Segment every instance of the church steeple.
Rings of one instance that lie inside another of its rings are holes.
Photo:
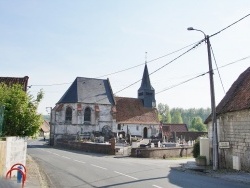
[[[145,62],[145,65],[142,80],[141,85],[138,91],[138,98],[142,100],[145,108],[146,107],[152,108],[156,107],[155,95],[155,91],[153,87],[151,85],[148,70],[147,66],[147,62]]]

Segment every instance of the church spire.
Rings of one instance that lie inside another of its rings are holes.
[[[146,52],[145,59],[145,65],[142,80],[141,85],[138,91],[138,98],[142,100],[144,105],[144,107],[149,107],[151,108],[156,107],[155,95],[155,91],[150,82],[149,73],[148,74],[147,60],[147,56],[146,58],[147,53]]]

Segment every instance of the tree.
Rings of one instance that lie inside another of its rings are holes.
[[[170,113],[169,106],[166,104],[159,103],[158,106],[158,116],[159,120],[163,122],[164,123],[171,123],[171,117]]]
[[[42,122],[42,116],[37,113],[37,108],[39,103],[43,97],[43,91],[40,90],[35,100],[33,96],[25,92],[20,85],[14,85],[10,87],[4,84],[0,84],[0,104],[5,106],[4,114],[3,127],[3,136],[32,136],[38,131],[40,126]]]
[[[177,124],[182,124],[183,122],[181,115],[182,114],[178,111],[175,111],[172,116],[172,123]]]
[[[206,132],[207,132],[207,130],[206,125],[202,123],[202,119],[200,117],[197,117],[193,118],[190,129],[188,130],[191,131]]]

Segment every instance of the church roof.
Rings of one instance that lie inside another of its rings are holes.
[[[58,104],[61,103],[87,103],[106,104],[110,104],[114,105],[115,101],[114,101],[112,89],[110,85],[110,83],[108,79],[98,79],[81,77],[77,77],[75,80],[62,97],[58,102]]]
[[[225,96],[221,101],[216,108],[216,114],[220,114],[230,112],[248,109],[250,109],[250,67],[244,71],[232,85],[228,91]],[[210,120],[211,122],[211,114],[205,121],[205,123],[208,123]]]
[[[117,123],[130,124],[156,124],[154,125],[160,124],[158,117],[157,110],[154,108],[147,108],[143,107],[143,104],[141,100],[136,98],[116,97],[115,96],[116,104],[116,109],[117,113],[116,114],[116,121]]]
[[[147,64],[145,64],[143,75],[141,85],[139,89],[140,90],[154,90],[154,89],[151,85],[148,71]]]
[[[0,83],[4,83],[8,86],[10,86],[14,84],[20,84],[23,88],[24,91],[27,91],[28,79],[30,78],[27,76],[23,77],[0,77]]]

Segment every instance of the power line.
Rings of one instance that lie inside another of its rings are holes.
[[[208,72],[200,74],[197,76],[196,76],[184,81],[169,87],[158,92],[155,94],[158,94],[171,89],[181,85],[188,82],[193,80],[202,76],[204,76],[204,75],[209,73],[209,70]],[[217,70],[228,66],[233,64],[247,59],[250,58],[250,56],[248,56],[243,58],[242,58],[233,62],[226,64],[220,67],[218,67],[215,69],[212,70]]]
[[[210,42],[210,47],[212,52],[213,58],[215,62],[216,66],[216,69],[218,73],[220,80],[224,93],[225,94],[226,93],[225,90],[222,80],[218,67],[217,62],[215,58],[215,57],[212,47],[211,43]]]
[[[156,58],[149,61],[146,62],[149,63],[150,63],[158,60],[173,54],[178,52],[188,47],[198,43],[199,42],[201,41],[199,41],[194,43],[193,43],[183,47],[177,50],[171,52],[167,54]],[[117,71],[103,75],[96,77],[96,79],[112,75],[127,71],[138,67],[143,65],[146,63],[143,63],[136,65],[128,68]],[[61,83],[49,84],[45,85],[47,84],[39,85],[31,85],[27,87],[31,88],[33,86],[40,86],[38,87],[46,86],[44,87],[49,86],[62,85],[71,84],[74,82],[69,82],[67,83]]]
[[[184,55],[194,49],[198,46],[203,42],[204,42],[205,39],[200,40],[196,45],[195,45],[191,48],[186,51],[169,62],[165,64],[159,68],[149,74],[150,75],[151,75],[157,72],[166,66],[170,64]],[[141,81],[141,80],[142,79],[138,80],[137,81],[122,89],[115,93],[115,94],[120,92],[132,86]]]
[[[216,35],[229,28],[242,20],[249,16],[250,16],[250,14],[247,14],[247,15],[243,17],[231,24],[217,32],[211,35],[210,38]]]
[[[184,81],[178,84],[171,86],[156,93],[157,94],[161,93],[168,90],[176,87],[188,82],[200,77],[206,75],[208,73],[209,73],[209,71],[207,72],[194,77]]]
[[[150,63],[163,58],[178,52],[184,49],[197,43],[197,42],[190,44],[186,46],[174,51],[167,54],[151,60],[149,61],[146,62],[149,63]],[[110,73],[100,76],[99,76],[95,78],[100,78],[108,76],[119,73],[135,68],[141,66],[145,64],[146,63],[143,63],[136,65],[132,67],[127,68],[122,70]]]

